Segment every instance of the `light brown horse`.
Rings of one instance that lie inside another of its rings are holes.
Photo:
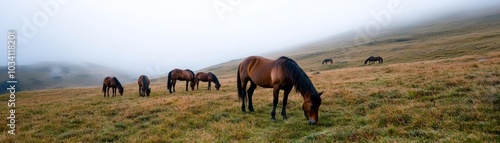
[[[216,75],[210,72],[206,73],[202,72],[198,72],[195,76],[196,89],[198,90],[199,83],[200,81],[207,82],[208,82],[208,90],[211,90],[211,82],[214,82],[216,90],[219,90],[221,86],[221,85]]]
[[[104,97],[106,97],[106,91],[107,93],[107,97],[109,97],[109,89],[112,88],[112,97],[116,96],[116,89],[118,88],[120,95],[124,95],[123,94],[124,89],[121,84],[116,77],[106,77],[103,82],[103,87],[102,92],[104,93]]]
[[[171,71],[170,71],[168,75],[167,82],[167,88],[168,88],[170,93],[176,92],[175,91],[175,87],[177,80],[186,81],[186,91],[188,91],[188,85],[190,81],[191,83],[191,89],[194,90],[195,82],[195,73],[188,69],[185,70],[175,69]],[[172,90],[173,88],[173,92]]]
[[[145,75],[141,75],[138,79],[139,93],[139,95],[143,97],[147,95],[149,98],[149,96],[151,92],[151,88],[149,86],[150,82],[149,78]]]
[[[273,120],[275,120],[276,108],[278,101],[279,90],[284,90],[283,104],[281,114],[285,120],[287,119],[286,112],[286,107],[288,96],[293,87],[295,86],[297,92],[300,92],[304,100],[302,107],[306,118],[310,124],[314,124],[318,123],[318,110],[321,104],[321,95],[323,92],[318,93],[311,81],[304,71],[299,66],[295,61],[287,57],[281,57],[276,60],[272,60],[257,56],[250,56],[242,61],[239,66],[237,76],[237,87],[239,96],[242,101],[241,109],[245,113],[245,98],[248,98],[248,109],[252,112],[254,111],[252,103],[252,95],[257,86],[257,85],[266,88],[273,88],[273,108],[271,114]],[[251,83],[249,89],[245,92],[248,81]]]

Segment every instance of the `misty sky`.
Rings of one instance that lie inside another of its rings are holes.
[[[0,42],[6,43],[7,30],[17,30],[18,38],[17,63],[24,65],[45,61],[82,62],[94,63],[137,73],[153,75],[164,74],[174,68],[189,69],[195,70],[223,62],[252,55],[258,55],[326,38],[342,32],[351,31],[377,19],[372,15],[386,11],[390,13],[391,19],[380,24],[382,29],[391,26],[418,22],[423,19],[459,11],[476,11],[488,7],[500,7],[500,0],[421,0],[417,1],[403,0],[351,0],[347,1],[321,0],[310,1],[302,0],[145,0],[138,1],[126,0],[81,0],[1,0],[0,6]],[[7,63],[5,43],[1,50],[0,63]]]

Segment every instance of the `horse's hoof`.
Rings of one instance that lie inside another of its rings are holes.
[[[276,122],[276,119],[275,118],[271,118],[271,121]]]

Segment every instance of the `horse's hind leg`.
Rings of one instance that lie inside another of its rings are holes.
[[[188,91],[188,88],[189,80],[186,80],[186,91]]]
[[[248,98],[248,108],[250,112],[254,112],[253,104],[252,99],[253,94],[255,89],[256,89],[257,85],[255,83],[251,82],[251,84],[248,90],[247,89],[248,95],[247,94]]]
[[[245,105],[245,101],[247,97],[246,95],[246,91],[245,91],[247,86],[248,80],[244,80],[242,83],[238,83],[238,84],[242,84],[242,89],[239,91],[237,91],[241,93],[241,97],[240,97],[242,101],[241,110],[244,112],[246,112]],[[240,78],[239,76],[238,78]]]
[[[173,80],[172,83],[172,88],[173,92],[175,92],[175,88],[176,82],[178,80]]]

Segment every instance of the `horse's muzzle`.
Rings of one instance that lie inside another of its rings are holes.
[[[309,124],[311,125],[315,125],[316,123],[317,122],[313,120],[309,120]]]

